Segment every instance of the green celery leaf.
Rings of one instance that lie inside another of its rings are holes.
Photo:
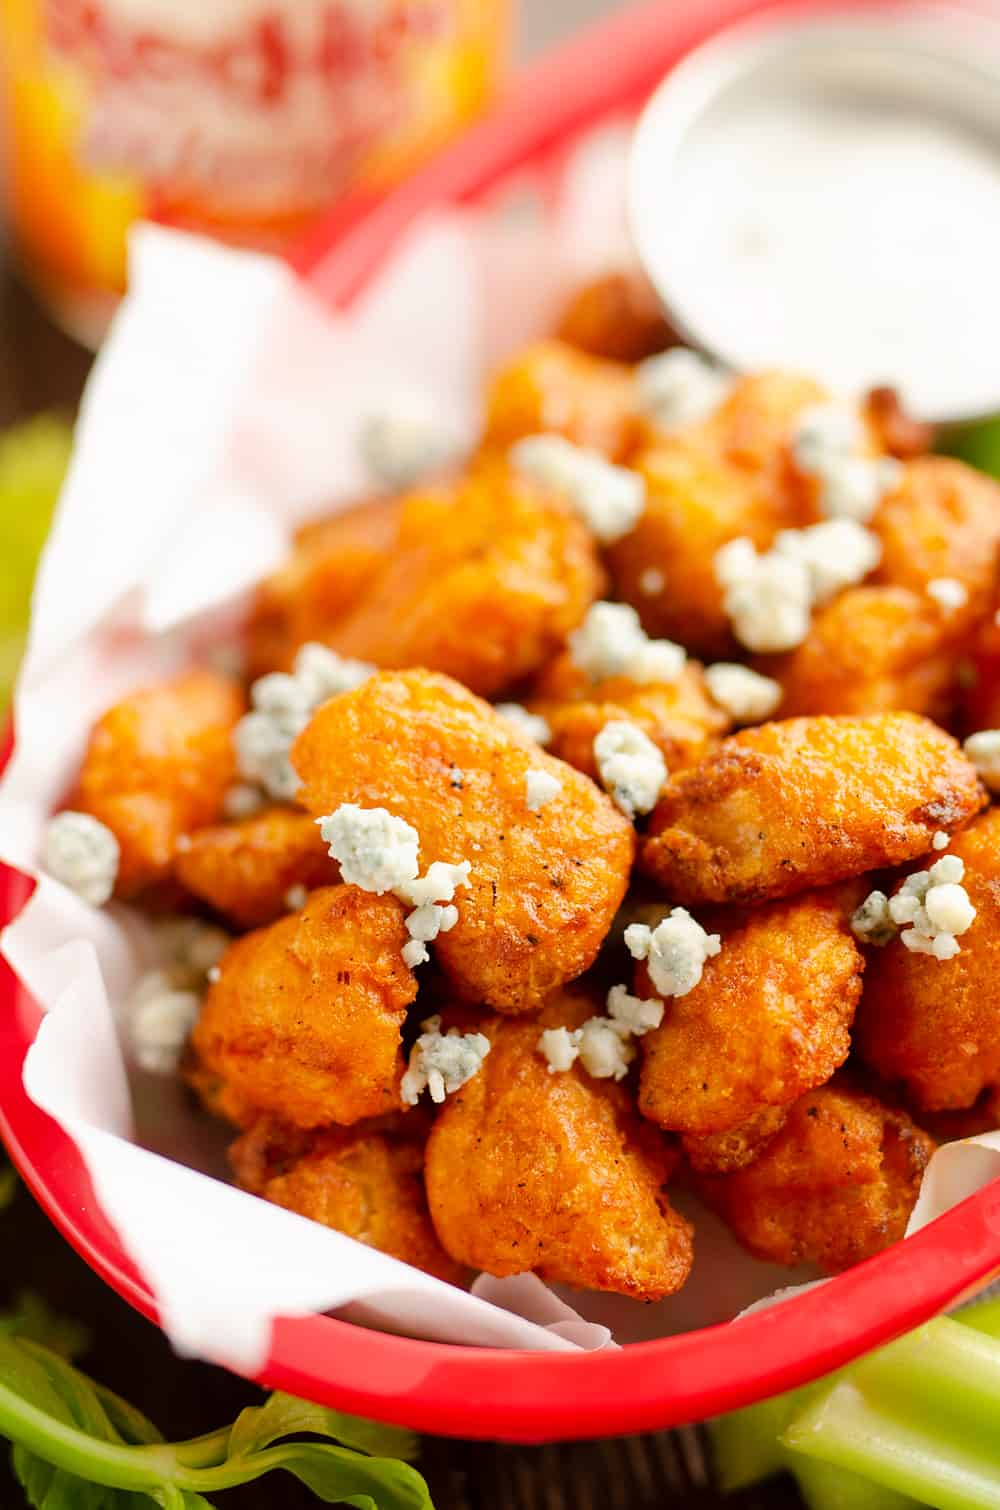
[[[370,1510],[367,1501],[373,1502],[374,1510],[434,1510],[426,1483],[417,1471],[402,1461],[368,1457],[342,1448],[320,1443],[282,1443],[246,1460],[246,1467],[254,1469],[253,1478],[270,1469],[282,1468],[294,1475],[325,1503],[355,1505]]]
[[[102,1385],[91,1381],[108,1419],[120,1440],[130,1445],[148,1445],[164,1442],[164,1435],[140,1411]]]
[[[419,1440],[415,1434],[404,1429],[360,1419],[277,1391],[261,1406],[244,1409],[234,1424],[229,1442],[229,1458],[256,1452],[289,1435],[306,1433],[329,1438],[345,1446],[374,1456],[412,1460],[419,1454]]]
[[[943,432],[938,442],[938,449],[946,454],[955,456],[991,476],[1000,477],[1000,419],[992,419],[968,425],[950,427]]]
[[[86,1352],[92,1340],[90,1329],[75,1320],[60,1316],[51,1310],[46,1301],[34,1291],[22,1290],[16,1295],[14,1309],[8,1313],[0,1313],[0,1331],[3,1335],[20,1337],[39,1344],[66,1359],[72,1359]]]
[[[118,1490],[89,1482],[55,1467],[23,1447],[15,1446],[11,1455],[12,1468],[32,1510],[153,1510],[153,1502],[148,1495]]]

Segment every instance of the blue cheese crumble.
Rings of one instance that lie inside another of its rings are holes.
[[[852,916],[852,930],[862,942],[883,946],[898,934],[901,943],[912,952],[930,955],[940,961],[951,959],[960,952],[959,938],[970,928],[977,912],[963,884],[964,864],[960,857],[947,853],[927,869],[910,875],[890,899],[879,891],[873,891]]]
[[[732,386],[732,378],[692,349],[677,347],[641,362],[636,369],[636,387],[639,407],[660,429],[671,429],[699,423],[709,418],[724,400]]]
[[[600,601],[591,606],[582,624],[570,634],[568,642],[572,662],[595,682],[621,676],[641,684],[676,682],[683,672],[687,657],[682,647],[668,640],[650,639],[642,628],[638,613],[629,605]]]
[[[957,612],[967,605],[969,596],[967,588],[959,579],[943,577],[934,579],[927,583],[926,592],[945,613]]]
[[[801,414],[792,438],[791,449],[794,462],[801,473],[814,478],[820,483],[820,505],[826,517],[850,519],[860,524],[868,523],[885,493],[898,484],[903,472],[901,464],[893,458],[865,456],[864,449],[866,438],[864,427],[857,411],[831,403],[813,406]]]
[[[48,822],[44,835],[42,865],[48,874],[72,890],[85,902],[97,908],[107,902],[113,894],[120,858],[119,844],[113,832],[105,825],[89,814],[68,810],[59,814]]]
[[[489,1039],[481,1033],[463,1034],[454,1028],[442,1035],[440,1016],[434,1016],[422,1023],[422,1032],[411,1050],[408,1067],[402,1079],[400,1090],[403,1103],[408,1106],[416,1105],[422,1093],[427,1089],[433,1102],[439,1104],[469,1081],[479,1070],[491,1047]]]
[[[504,702],[495,705],[495,712],[507,721],[524,737],[543,747],[551,741],[553,731],[545,718],[531,712],[519,702]]]
[[[777,710],[783,695],[781,684],[738,663],[719,662],[705,668],[705,681],[712,699],[738,724],[754,724],[769,719]]]
[[[525,774],[525,794],[526,806],[530,812],[536,813],[557,797],[562,789],[562,782],[549,772],[539,768],[531,767]]]
[[[1000,792],[1000,730],[983,730],[969,736],[964,742],[963,748],[966,756],[971,761],[984,784],[992,791]]]
[[[367,416],[362,423],[357,438],[362,460],[373,482],[378,486],[393,492],[408,488],[457,461],[462,450],[457,437],[442,421],[440,415],[421,394],[411,392],[397,394],[384,408]]]
[[[380,896],[416,880],[419,873],[419,835],[410,824],[381,807],[367,809],[345,802],[335,812],[317,820],[323,840],[327,843],[330,856],[338,862],[344,881]]]
[[[647,924],[635,923],[625,929],[624,942],[633,958],[646,961],[651,981],[660,996],[684,996],[701,982],[705,961],[721,952],[721,935],[707,933],[685,909],[673,908],[652,930]]]
[[[667,778],[666,762],[661,751],[639,727],[625,720],[610,720],[594,739],[593,751],[602,783],[622,812],[631,819],[651,811]]]
[[[634,529],[646,506],[645,482],[636,472],[611,463],[599,452],[578,446],[561,436],[553,434],[540,434],[526,437],[516,442],[509,451],[510,461],[519,471],[546,487],[563,494],[574,510],[602,544],[613,544]]]
[[[160,964],[139,976],[125,1004],[125,1031],[132,1058],[147,1072],[159,1075],[175,1074],[187,1039],[199,1015],[205,990],[219,975],[218,963],[231,941],[229,936],[222,930],[192,918],[167,919],[156,931]]]

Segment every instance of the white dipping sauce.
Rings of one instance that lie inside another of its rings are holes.
[[[656,188],[646,181],[633,202],[641,250],[669,305],[697,342],[741,370],[781,365],[815,374],[839,392],[854,393],[879,382],[897,385],[914,413],[931,418],[964,417],[1000,407],[1000,124],[981,75],[963,96],[961,70],[953,80],[949,101],[937,63],[925,98],[914,87],[905,55],[883,93],[871,57],[832,57],[826,79],[813,55],[804,72],[775,61],[716,97],[678,134],[675,122]],[[652,180],[656,141],[651,122],[635,164]]]

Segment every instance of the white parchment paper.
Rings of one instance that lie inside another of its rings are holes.
[[[200,644],[218,640],[252,582],[278,562],[296,522],[354,498],[366,486],[355,443],[361,421],[396,391],[419,390],[473,441],[483,374],[509,349],[545,329],[563,288],[621,258],[626,247],[620,210],[624,136],[612,130],[586,140],[568,166],[556,207],[520,183],[491,211],[434,214],[414,229],[363,299],[346,315],[331,315],[280,263],[146,226],[133,233],[131,289],[88,384],[70,473],[37,583],[28,652],[15,702],[16,748],[0,788],[0,858],[39,881],[25,912],[4,934],[2,951],[47,1014],[24,1067],[27,1092],[77,1142],[102,1207],[156,1296],[165,1329],[178,1349],[254,1373],[266,1359],[273,1318],[338,1309],[353,1320],[469,1345],[554,1349],[606,1346],[728,1319],[783,1284],[813,1278],[748,1261],[716,1219],[699,1212],[695,1273],[681,1294],[653,1308],[606,1296],[558,1296],[530,1277],[500,1282],[482,1278],[469,1295],[329,1230],[223,1184],[218,1133],[174,1084],[135,1071],[123,1059],[115,1013],[149,956],[149,930],[131,908],[92,909],[37,869],[43,826],[72,783],[93,719],[120,696],[184,663]],[[914,1221],[921,1224],[1000,1172],[1000,1134],[946,1149],[933,1160]]]

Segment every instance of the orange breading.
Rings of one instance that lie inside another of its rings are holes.
[[[322,641],[331,628],[365,596],[395,546],[402,504],[399,498],[371,500],[306,525],[297,532],[291,553],[285,563],[258,587],[248,631],[248,648],[251,674],[255,677],[276,669],[289,670],[299,645],[309,641]]]
[[[932,1112],[921,1110],[919,1114],[923,1126],[939,1143],[975,1137],[1000,1129],[1000,1084],[985,1089],[972,1106],[963,1109]]]
[[[934,832],[954,830],[984,806],[985,795],[975,771],[953,738],[925,718],[909,713],[888,713],[859,717],[808,717],[770,723],[729,736],[697,766],[668,780],[639,853],[642,866],[679,903],[762,901],[830,883],[880,867],[904,863],[930,850]]]
[[[984,1088],[1000,1084],[1000,997],[997,985],[1000,969],[1000,809],[992,808],[952,840],[947,852],[964,860],[964,887],[978,914],[960,940],[960,952],[948,961],[910,952],[898,938],[882,948],[871,950],[866,985],[858,1015],[856,1044],[863,1058],[885,1081],[902,1083],[916,1107],[934,1110],[969,1108]]]
[[[779,681],[784,689],[780,712],[786,717],[816,714],[864,714],[900,710],[926,714],[942,722],[949,714],[956,693],[956,659],[968,629],[932,599],[900,587],[860,586],[848,589],[816,611],[805,642],[785,656],[760,658],[758,668]]]
[[[92,731],[71,806],[95,816],[115,834],[121,850],[115,895],[128,898],[171,875],[178,838],[190,829],[215,822],[220,813],[223,797],[236,772],[231,734],[244,709],[242,694],[233,682],[211,671],[192,671],[127,696],[99,718]]]
[[[910,460],[929,452],[934,442],[934,427],[909,415],[902,406],[899,396],[892,387],[873,388],[866,396],[864,406],[865,419],[878,450],[902,460]]]
[[[692,1169],[699,1173],[730,1173],[750,1165],[785,1124],[789,1114],[788,1106],[768,1106],[735,1127],[722,1132],[701,1134],[684,1134],[681,1139],[682,1150]]]
[[[325,626],[314,622],[311,633],[339,653],[390,668],[425,667],[452,675],[482,695],[491,695],[535,670],[556,653],[603,587],[604,577],[592,539],[585,527],[563,500],[501,464],[486,463],[456,482],[409,494],[402,500],[393,550],[382,568],[344,613],[333,607]]]
[[[521,438],[542,433],[556,433],[579,445],[601,452],[616,462],[625,459],[634,445],[639,427],[634,405],[634,388],[631,370],[623,364],[599,359],[558,340],[549,339],[527,346],[493,376],[486,395],[486,425],[483,440],[485,450],[504,450]]]
[[[968,592],[968,602],[961,612],[967,622],[972,622],[987,610],[996,589],[1000,530],[1000,484],[958,460],[930,455],[907,463],[899,486],[889,492],[879,506],[870,526],[882,543],[882,557],[875,580],[921,592],[935,579],[956,579]]]
[[[536,1048],[542,1028],[579,1025],[596,1010],[581,993],[563,993],[553,1000],[538,1019],[519,1023],[490,1017],[477,1025],[492,1045],[479,1073],[447,1100],[436,1121],[426,1149],[426,1183],[432,1219],[445,1249],[460,1263],[501,1276],[531,1271],[547,1280],[654,1301],[682,1286],[693,1261],[691,1226],[669,1206],[664,1188],[677,1159],[661,1135],[638,1117],[625,1086],[591,1078],[578,1067],[552,1075]]]
[[[886,1248],[901,1237],[918,1194],[922,1175],[934,1150],[935,1142],[904,1114],[843,1083],[837,1082],[805,1095],[792,1109],[784,1127],[750,1166],[736,1173],[704,1178],[699,1187],[706,1199],[724,1218],[742,1244],[759,1259],[791,1265],[813,1262],[830,1272],[840,1271]]]
[[[728,717],[710,698],[700,665],[689,661],[675,682],[639,684],[626,677],[606,678],[594,684],[565,652],[546,669],[537,681],[529,704],[531,711],[544,716],[553,733],[547,747],[551,753],[598,780],[593,750],[594,738],[610,720],[624,720],[639,726],[663,752],[668,770],[682,769],[700,758],[715,739],[731,727]]]
[[[349,1123],[397,1109],[403,1063],[399,1040],[407,1009],[418,993],[415,977],[403,962],[401,952],[407,940],[403,905],[390,896],[378,897],[347,885],[316,889],[302,910],[235,941],[221,960],[219,977],[209,990],[191,1041],[197,1064],[191,1077],[200,1084],[217,1077],[224,1089],[211,1096],[213,1109],[244,1123],[248,1107],[303,1128]]]
[[[557,339],[594,356],[625,363],[635,363],[663,351],[677,340],[667,321],[659,298],[645,274],[636,268],[611,272],[584,285],[575,292],[563,310],[556,328]]]
[[[290,908],[286,899],[289,889],[300,885],[309,888],[336,883],[340,875],[310,815],[294,808],[275,806],[237,822],[202,828],[191,835],[178,851],[175,868],[178,879],[190,891],[240,928],[253,928],[281,917]]]
[[[410,823],[420,836],[420,863],[470,861],[469,885],[455,895],[460,920],[434,944],[437,960],[462,998],[514,1013],[537,1008],[552,990],[581,974],[593,962],[626,890],[634,848],[634,829],[587,777],[541,751],[483,702],[446,677],[413,671],[381,674],[321,707],[293,746],[292,761],[304,783],[298,798],[315,816],[328,815],[344,803],[385,808]],[[526,774],[532,768],[545,771],[561,782],[558,794],[536,813],[526,807]]]
[[[967,733],[1000,727],[1000,623],[994,613],[980,627],[971,646],[964,676],[959,676],[962,686],[960,711],[963,730]]]
[[[409,1136],[402,1117],[397,1134],[366,1125],[348,1131],[332,1127],[308,1132],[262,1118],[230,1147],[229,1158],[241,1187],[283,1208],[318,1222],[449,1282],[460,1283],[464,1272],[442,1249],[431,1223],[423,1181],[424,1138]]]
[[[703,426],[702,433],[709,445],[725,461],[750,471],[759,471],[769,475],[781,490],[793,485],[794,468],[791,463],[789,447],[796,423],[807,409],[828,399],[827,391],[812,379],[798,374],[775,370],[745,376],[737,380],[728,396]]]
[[[807,1091],[826,1082],[848,1057],[851,1024],[860,994],[864,960],[851,935],[835,893],[813,893],[751,911],[732,928],[723,928],[721,953],[705,961],[702,981],[684,996],[666,999],[662,1025],[643,1037],[639,1103],[641,1113],[664,1129],[700,1137],[736,1130],[768,1108],[787,1107]],[[642,999],[657,995],[644,962],[637,969],[635,991]]]

